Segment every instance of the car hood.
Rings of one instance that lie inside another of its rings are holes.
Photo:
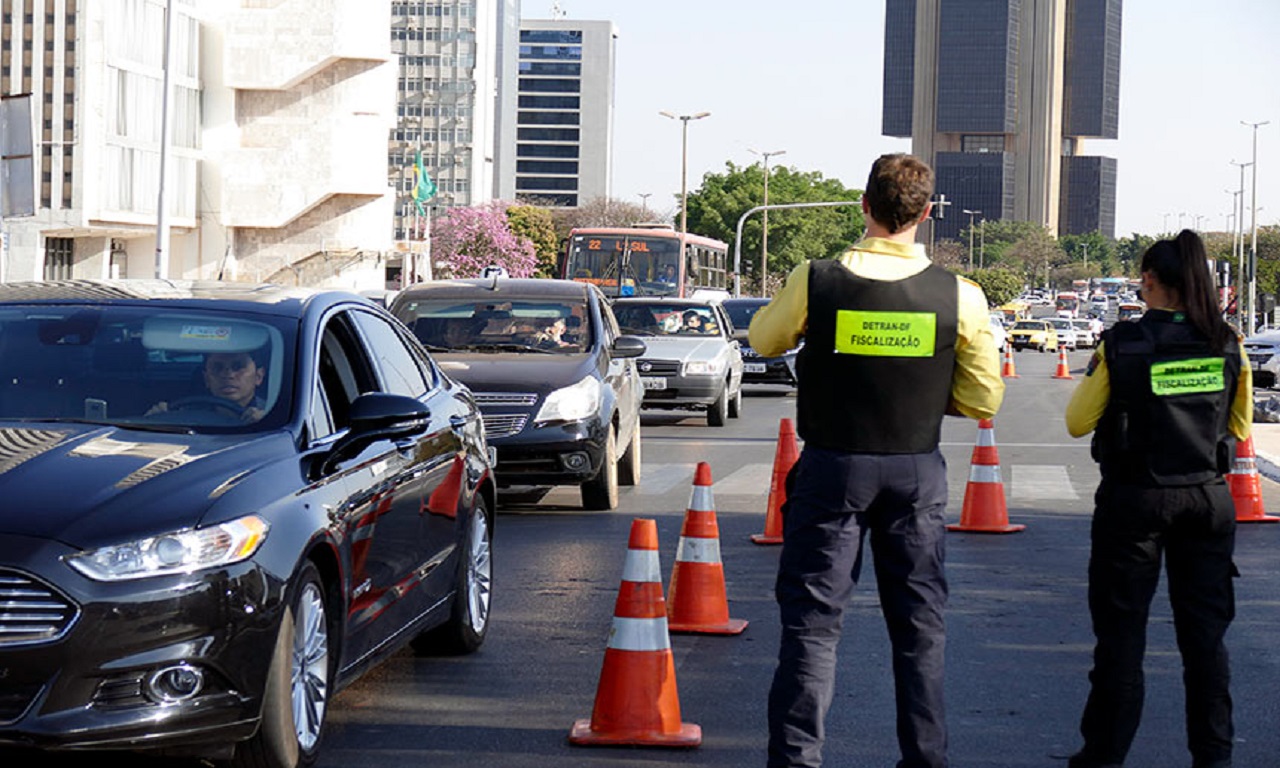
[[[726,344],[725,340],[719,337],[706,338],[688,337],[646,337],[647,352],[641,357],[648,359],[677,360],[683,361],[692,360],[707,360],[715,358],[722,351]]]
[[[59,423],[21,424],[0,421],[0,499],[0,533],[58,540],[78,549],[193,526],[216,501],[259,468],[297,454],[290,435],[284,431],[253,435],[161,434],[94,425]]]
[[[531,392],[546,393],[579,381],[594,368],[592,355],[586,354],[569,355],[526,353],[471,354],[434,353],[433,358],[448,375],[476,392]]]

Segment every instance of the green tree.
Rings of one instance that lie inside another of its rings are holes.
[[[1081,264],[1080,277],[1107,277],[1119,274],[1119,262],[1116,256],[1116,242],[1097,231],[1085,234],[1059,236],[1059,242],[1069,262]]]
[[[513,234],[529,241],[533,244],[537,260],[535,277],[555,277],[558,260],[559,243],[552,214],[548,209],[529,205],[517,204],[506,208],[508,224]]]
[[[807,260],[829,258],[843,251],[860,237],[865,228],[859,205],[770,211],[768,237],[769,256],[768,271],[770,277],[783,277],[795,266]],[[688,193],[688,231],[729,242],[732,251],[738,222],[744,213],[763,202],[764,173],[761,164],[739,166],[727,161],[724,173],[704,175],[700,188]],[[818,171],[806,172],[783,166],[769,168],[769,205],[859,200],[861,191],[846,188],[839,180],[825,178]],[[758,282],[764,217],[757,213],[745,219],[740,253],[744,283]]]
[[[1156,241],[1154,237],[1133,232],[1129,237],[1121,238],[1117,241],[1116,255],[1120,262],[1122,273],[1129,277],[1137,277],[1142,254]]]
[[[988,302],[991,307],[998,307],[1016,298],[1021,292],[1025,284],[1023,276],[1012,270],[1001,268],[985,268],[972,271],[964,275],[979,285],[983,290]]]
[[[1004,221],[993,220],[985,222],[981,229],[983,244],[983,266],[992,267],[1005,265],[1007,252],[1013,245],[1029,235],[1044,231],[1043,227],[1032,222],[1020,221]],[[966,226],[963,237],[964,243],[968,243]]]

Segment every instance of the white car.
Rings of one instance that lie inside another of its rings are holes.
[[[996,313],[989,316],[989,322],[992,334],[995,339],[996,349],[1001,351],[1005,348],[1007,341],[1007,332],[1004,325],[1003,318],[1001,314]]]
[[[1059,347],[1070,350],[1074,350],[1078,348],[1078,338],[1075,325],[1074,320],[1066,318],[1049,318],[1048,322],[1052,325],[1056,332],[1058,337]]]
[[[1076,344],[1078,348],[1093,348],[1097,346],[1098,340],[1097,334],[1095,330],[1096,319],[1077,319],[1071,321],[1076,333]]]

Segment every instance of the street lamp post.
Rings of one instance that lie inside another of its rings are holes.
[[[985,217],[979,221],[979,269],[983,269],[985,261]]]
[[[763,161],[763,197],[762,228],[761,284],[761,296],[767,296],[767,285],[766,280],[768,272],[767,260],[768,256],[768,240],[769,182],[770,178],[769,167],[769,157],[785,154],[787,150],[767,151],[757,151],[753,149],[747,149],[753,154],[761,156]]]
[[[1244,251],[1244,176],[1245,168],[1250,167],[1253,163],[1239,163],[1233,160],[1229,163],[1236,166],[1240,169],[1240,186],[1236,194],[1238,198],[1238,208],[1237,225],[1238,237],[1233,237],[1233,254],[1237,259],[1238,272],[1236,301],[1238,326],[1243,330],[1246,326],[1246,262]]]
[[[1269,121],[1251,123],[1246,121],[1241,121],[1242,125],[1252,127],[1253,131],[1252,142],[1252,167],[1251,177],[1252,181],[1251,204],[1252,211],[1251,220],[1251,239],[1248,257],[1249,261],[1249,283],[1248,287],[1249,301],[1249,314],[1247,324],[1248,335],[1254,335],[1256,324],[1256,279],[1257,213],[1257,200],[1256,196],[1257,180],[1257,128],[1269,124]]]
[[[963,209],[961,213],[969,216],[969,270],[972,271],[974,267],[974,217],[982,214],[982,211]]]
[[[659,114],[668,118],[681,121],[682,125],[682,150],[681,173],[681,210],[680,229],[682,233],[687,231],[687,130],[689,121],[701,119],[709,116],[710,112],[702,112],[691,115],[676,115],[667,111],[660,111]]]
[[[647,204],[647,200],[653,193],[639,193],[638,195],[642,201],[642,210],[646,216],[648,211]]]

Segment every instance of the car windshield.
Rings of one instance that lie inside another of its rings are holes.
[[[434,298],[407,302],[397,309],[397,315],[426,347],[433,352],[510,352],[534,354],[582,354],[592,344],[592,328],[587,303],[558,300],[513,300],[498,302],[462,301],[458,299]]]
[[[767,304],[767,301],[731,301],[722,302],[724,307],[735,329],[744,330],[748,329],[751,321],[758,310]]]
[[[614,304],[613,311],[624,333],[659,336],[701,336],[718,335],[720,330],[716,322],[716,316],[711,307],[679,304],[627,302]]]
[[[161,431],[253,431],[280,427],[289,417],[294,378],[292,352],[296,344],[296,324],[264,316],[161,305],[148,306],[70,305],[0,305],[0,420],[89,422]]]
[[[1014,330],[1020,330],[1041,331],[1045,330],[1045,325],[1043,322],[1025,321],[1020,321],[1014,326]]]

